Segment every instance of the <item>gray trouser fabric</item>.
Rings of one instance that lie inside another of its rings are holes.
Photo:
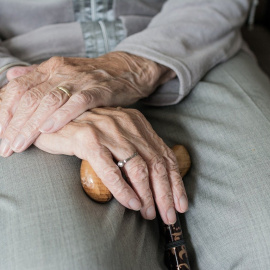
[[[190,210],[182,217],[185,236],[188,246],[191,266],[193,270],[247,269],[270,269],[270,196],[270,81],[247,54],[241,52],[231,60],[214,68],[180,104],[174,106],[159,108],[145,106],[141,104],[136,105],[147,117],[161,137],[171,146],[175,144],[184,144],[191,154],[192,164],[191,172],[184,179],[190,202]],[[114,200],[106,205],[99,205],[91,201],[84,193],[80,184],[79,173],[80,161],[75,157],[48,154],[32,147],[23,153],[13,155],[6,159],[0,157],[0,270],[39,269],[43,270],[126,269],[164,269],[157,221],[144,221],[139,214],[125,209]]]

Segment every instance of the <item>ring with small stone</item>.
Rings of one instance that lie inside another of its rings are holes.
[[[117,166],[121,168],[122,166],[123,168],[125,164],[130,160],[138,155],[138,152],[135,152],[133,155],[128,158],[118,162],[117,165]]]

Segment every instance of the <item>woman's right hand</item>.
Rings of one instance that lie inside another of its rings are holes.
[[[157,206],[162,219],[167,224],[173,224],[176,220],[175,209],[179,212],[185,212],[188,208],[188,202],[184,186],[180,175],[176,158],[172,151],[155,132],[149,123],[139,111],[133,109],[115,108],[97,108],[86,112],[74,120],[69,123],[57,132],[48,134],[42,133],[34,143],[39,148],[47,152],[54,154],[59,154],[74,155],[89,162],[101,180],[119,202],[124,206],[130,209],[136,210],[140,210],[143,217],[147,219],[154,219],[156,215],[154,201]],[[119,161],[132,156],[135,151],[139,154],[127,162],[122,169],[127,177],[128,184],[123,178],[120,169],[112,159]]]

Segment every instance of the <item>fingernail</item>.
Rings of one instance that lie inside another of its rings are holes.
[[[186,195],[183,194],[180,198],[179,201],[181,210],[184,212],[186,212],[188,209],[188,200],[186,196]]]
[[[8,157],[13,153],[12,149],[9,148],[8,151],[6,151],[5,155],[2,157]]]
[[[5,139],[2,139],[0,147],[0,154],[1,156],[5,156],[8,151],[9,151],[10,147],[9,147],[10,145],[9,140],[8,140],[4,138]]]
[[[147,209],[146,214],[147,219],[150,219],[151,220],[155,218],[156,217],[156,213],[155,208],[154,206],[151,206]]]
[[[129,203],[130,208],[136,211],[139,211],[141,208],[141,204],[139,200],[135,198],[134,198],[130,200]]]
[[[25,141],[25,137],[21,134],[17,135],[17,136],[12,144],[11,148],[14,150],[18,150],[24,145]]]
[[[167,218],[170,224],[174,224],[176,221],[176,215],[175,210],[172,206],[167,212]]]
[[[48,119],[50,120],[45,121],[45,123],[42,123],[44,124],[40,127],[39,131],[42,132],[47,132],[54,126],[55,122],[53,119]]]

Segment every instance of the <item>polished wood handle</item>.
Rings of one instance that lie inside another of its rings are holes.
[[[81,181],[83,188],[87,194],[94,200],[100,203],[106,203],[112,199],[112,195],[108,188],[105,186],[101,180],[96,174],[87,160],[83,160],[81,166],[80,172],[81,176]],[[175,145],[172,149],[177,158],[181,176],[183,177],[187,173],[189,169],[191,164],[190,157],[185,147],[181,145]]]

